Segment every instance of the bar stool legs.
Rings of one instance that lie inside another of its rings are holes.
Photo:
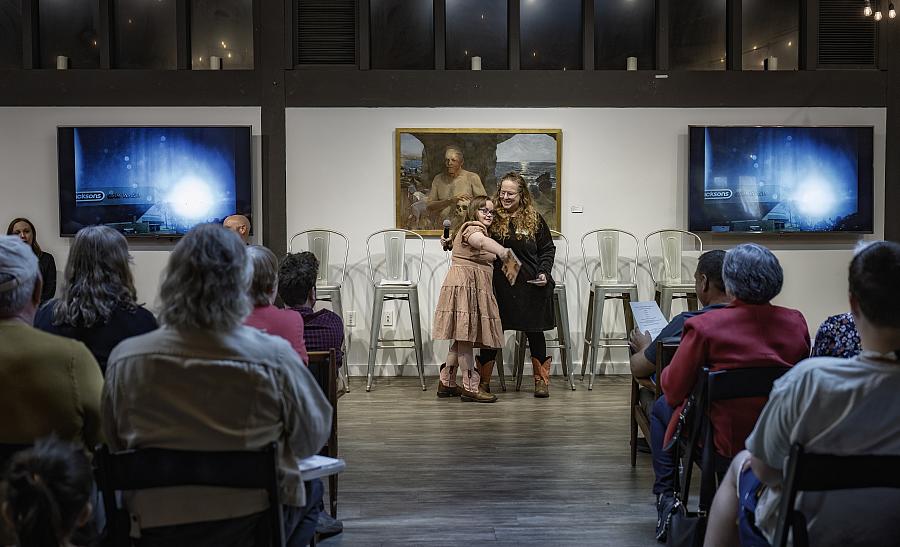
[[[378,348],[411,348],[415,350],[418,373],[423,391],[427,389],[424,380],[424,360],[417,288],[400,289],[395,287],[376,287],[375,291],[368,358],[366,392],[371,391],[373,381],[375,362]],[[409,304],[413,335],[413,340],[381,340],[381,321],[384,300],[405,300]],[[397,342],[396,344],[386,345],[382,342]]]
[[[597,353],[600,348],[613,347],[627,347],[628,335],[634,327],[634,322],[632,312],[630,308],[630,302],[639,300],[636,287],[624,289],[609,290],[594,286],[591,290],[586,323],[581,376],[583,380],[589,366],[590,370],[588,389],[592,390],[596,369]],[[602,337],[602,323],[604,304],[606,299],[622,299],[626,332],[624,339]],[[622,343],[615,344],[607,342],[613,340],[622,340]]]

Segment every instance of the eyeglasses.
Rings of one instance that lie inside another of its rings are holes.
[[[514,197],[518,195],[518,192],[500,191],[502,192],[499,192],[500,197]]]
[[[492,216],[494,215],[494,211],[493,209],[489,209],[485,207],[483,207],[478,209],[479,212],[486,216]]]

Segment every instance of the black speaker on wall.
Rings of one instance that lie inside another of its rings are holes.
[[[296,0],[297,63],[301,65],[357,65],[357,7],[356,0]]]

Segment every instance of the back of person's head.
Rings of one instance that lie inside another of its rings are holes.
[[[230,330],[240,325],[252,309],[248,293],[252,269],[247,261],[246,246],[237,234],[219,225],[213,224],[202,224],[194,227],[177,244],[169,257],[160,290],[160,321],[165,325],[177,328],[193,328],[215,330]]]
[[[900,292],[897,288],[897,283],[900,278],[900,243],[881,241],[869,245],[859,251],[850,263],[849,272],[849,292],[857,301],[861,312],[869,322],[878,327],[891,328],[900,328]]]
[[[724,250],[711,250],[704,253],[699,257],[696,270],[698,274],[704,275],[708,281],[710,285],[720,292],[725,293],[725,287],[722,275],[723,265],[726,254]]]
[[[278,285],[278,260],[274,253],[266,247],[254,245],[247,248],[249,259],[252,265],[253,271],[250,289],[250,297],[254,306],[265,306],[269,305]]]
[[[105,226],[89,226],[78,231],[71,246],[64,274],[65,281],[61,294],[53,310],[53,321],[55,325],[65,324],[87,328],[107,321],[119,305],[131,311],[136,307],[136,292],[130,265],[131,259],[126,238],[115,229]]]
[[[0,318],[14,317],[28,305],[37,289],[40,276],[37,256],[32,251],[18,236],[0,236]]]
[[[318,274],[319,262],[312,252],[307,251],[288,255],[282,261],[279,272],[278,293],[286,305],[294,307],[304,304],[316,283],[316,279]]]
[[[68,539],[76,528],[86,522],[90,515],[89,499],[92,487],[92,476],[90,463],[80,447],[51,438],[37,441],[33,448],[16,454],[11,460],[5,475],[5,488],[2,513],[16,534],[18,547],[57,547],[67,544]]]
[[[739,245],[728,251],[723,261],[722,275],[725,287],[728,294],[744,302],[751,304],[760,304],[767,303],[780,293],[783,283],[783,270],[778,260],[770,250],[757,244],[749,243]]]

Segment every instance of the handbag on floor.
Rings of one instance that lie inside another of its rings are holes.
[[[682,504],[678,504],[676,509],[671,518],[667,535],[666,545],[670,547],[701,547],[703,544],[708,516],[704,513],[686,511]]]

